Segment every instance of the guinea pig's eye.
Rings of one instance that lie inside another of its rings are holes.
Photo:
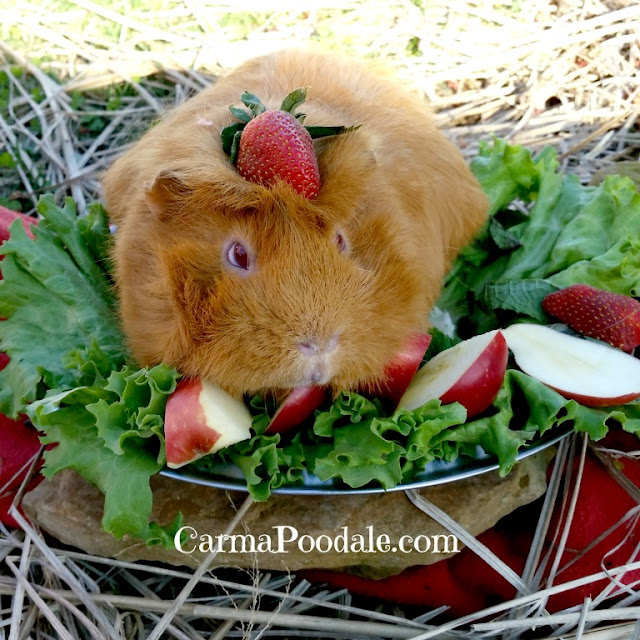
[[[239,242],[233,241],[227,248],[225,252],[225,256],[228,263],[235,268],[247,271],[251,268],[251,258],[249,252],[245,246]]]
[[[348,247],[346,240],[344,236],[341,232],[337,232],[335,238],[335,242],[338,249],[341,253],[347,251]]]

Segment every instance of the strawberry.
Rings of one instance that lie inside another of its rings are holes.
[[[249,110],[229,106],[230,112],[241,121],[225,127],[221,133],[223,149],[242,177],[252,182],[268,186],[279,180],[285,181],[299,194],[308,199],[316,197],[320,188],[320,175],[313,142],[315,138],[337,135],[354,130],[358,127],[326,126],[303,126],[305,115],[295,113],[296,108],[306,100],[306,89],[301,88],[294,91],[285,98],[279,110],[268,110],[256,96],[248,92],[242,93],[241,100]]]
[[[627,352],[632,352],[640,343],[640,302],[631,297],[602,290],[583,284],[576,284],[545,296],[542,305],[543,309],[579,333],[598,339]]]
[[[249,122],[244,129],[239,144],[237,162],[237,169],[241,176],[252,182],[268,185],[279,179],[284,180],[299,194],[310,199],[318,195],[320,184],[320,173],[311,136],[293,114],[280,110],[266,111]]]

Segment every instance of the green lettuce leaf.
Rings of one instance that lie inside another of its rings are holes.
[[[103,529],[118,537],[129,533],[145,540],[156,540],[162,531],[159,525],[148,522],[152,505],[152,495],[148,479],[163,468],[166,460],[162,427],[165,403],[168,397],[175,389],[179,373],[164,364],[150,369],[134,370],[126,366],[118,372],[113,372],[107,381],[99,375],[93,385],[73,388],[62,392],[50,391],[41,399],[28,406],[27,413],[36,428],[44,433],[41,442],[56,445],[45,452],[43,472],[47,478],[64,469],[72,469],[101,490],[105,497]]]
[[[19,221],[10,226],[10,239],[3,244],[2,281],[0,285],[0,317],[8,318],[0,324],[0,349],[8,354],[11,362],[0,374],[0,412],[11,415],[25,412],[42,435],[41,442],[56,445],[46,451],[43,472],[48,478],[62,469],[74,469],[105,494],[103,528],[117,536],[132,534],[150,542],[168,540],[170,530],[148,521],[152,510],[149,478],[165,465],[163,423],[166,400],[176,387],[177,371],[164,365],[144,370],[128,363],[109,271],[110,237],[106,213],[100,205],[91,205],[87,216],[78,219],[73,201],[67,200],[64,207],[58,207],[51,196],[43,196],[37,207],[43,218],[33,230],[34,240],[28,237]]]
[[[95,235],[108,237],[107,216],[101,207],[92,207],[88,219],[78,219],[72,201],[68,199],[64,208],[57,207],[50,196],[41,198],[38,208],[44,219],[33,230],[35,240],[30,239],[18,220],[10,226],[11,238],[2,245],[1,252],[4,257],[1,268],[3,279],[0,283],[0,317],[8,318],[0,324],[0,349],[9,355],[11,362],[0,374],[0,412],[14,417],[25,411],[26,405],[36,399],[41,384],[48,388],[73,387],[76,383],[73,370],[66,367],[66,359],[73,350],[86,348],[93,342],[99,346],[110,367],[117,370],[124,361],[125,353],[110,281],[103,262],[96,263],[97,253],[105,244],[89,238]]]
[[[494,140],[492,145],[484,144],[470,166],[490,199],[490,221],[474,242],[463,250],[448,275],[437,306],[451,316],[460,337],[468,337],[523,319],[549,323],[550,319],[542,310],[540,304],[546,293],[577,283],[582,283],[617,293],[637,296],[640,292],[640,196],[630,178],[610,176],[597,186],[582,186],[576,176],[559,174],[555,152],[549,146],[536,156],[521,147],[507,145],[503,140]],[[516,209],[512,204],[514,198],[520,201]]]
[[[508,474],[513,467],[521,450],[551,429],[569,428],[586,433],[594,440],[599,440],[615,425],[633,433],[640,433],[640,403],[632,403],[619,407],[593,409],[565,398],[540,382],[518,370],[508,369],[498,394],[491,407],[480,416],[467,422],[466,410],[458,403],[444,405],[438,400],[432,400],[416,410],[401,409],[387,416],[377,400],[370,400],[353,392],[342,392],[326,410],[317,410],[312,430],[298,430],[291,441],[280,435],[267,436],[259,435],[197,461],[192,466],[201,472],[212,472],[221,463],[236,463],[245,476],[249,490],[257,501],[267,500],[272,490],[286,484],[298,484],[303,481],[305,471],[311,472],[321,480],[338,480],[351,487],[380,486],[389,489],[401,482],[412,482],[424,469],[426,464],[434,460],[453,462],[461,456],[475,456],[478,448],[497,459],[500,476]]]

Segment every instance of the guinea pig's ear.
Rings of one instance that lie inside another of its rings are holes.
[[[184,197],[187,191],[186,187],[174,172],[162,169],[155,177],[152,182],[145,186],[145,192],[144,196],[146,205],[151,213],[161,219],[166,219],[174,208],[177,202]]]

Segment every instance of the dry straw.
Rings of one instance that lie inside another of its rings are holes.
[[[75,198],[81,212],[100,194],[99,173],[161,113],[206,86],[223,70],[252,55],[308,41],[385,61],[432,103],[439,123],[470,158],[480,141],[497,136],[538,149],[549,143],[557,148],[566,171],[576,172],[583,181],[622,160],[637,160],[640,143],[637,120],[640,109],[640,5],[632,0],[430,1],[309,2],[302,11],[295,2],[255,3],[150,0],[154,10],[136,8],[123,1],[99,4],[86,0],[46,4],[13,0],[0,9],[0,64],[3,75],[0,98],[0,157],[7,151],[15,165],[0,172],[0,196],[17,199],[32,209],[43,191]],[[190,571],[90,556],[47,539],[15,511],[23,530],[0,530],[0,639],[17,640],[55,638],[175,638],[193,640],[232,638],[537,638],[640,639],[640,593],[637,585],[627,585],[615,601],[610,598],[625,571],[640,568],[638,552],[624,566],[611,568],[578,581],[584,585],[606,577],[610,586],[578,607],[551,615],[544,609],[549,596],[566,590],[559,564],[579,485],[563,484],[560,471],[565,461],[584,460],[588,444],[573,438],[560,446],[530,553],[522,575],[517,575],[433,504],[409,494],[414,504],[461,538],[519,589],[518,598],[463,618],[435,625],[440,609],[412,617],[398,607],[358,608],[345,590],[324,590],[294,576],[247,571]],[[620,452],[594,448],[613,476],[637,502],[639,495],[613,463]],[[550,531],[550,514],[559,503],[569,515],[559,530]],[[630,511],[618,526],[638,526],[640,507]],[[558,542],[553,556],[545,552],[542,543],[549,534]],[[115,98],[106,87],[124,82],[130,87]],[[238,10],[258,12],[258,19],[243,19]],[[86,129],[97,118],[102,119],[95,132]],[[541,567],[552,567],[543,581]]]

